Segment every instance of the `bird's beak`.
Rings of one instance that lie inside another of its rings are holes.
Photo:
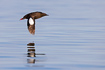
[[[19,19],[22,20],[23,20],[23,18]]]

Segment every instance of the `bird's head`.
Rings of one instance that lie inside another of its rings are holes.
[[[24,17],[19,20],[22,20],[27,19],[31,16],[28,15],[25,15]]]

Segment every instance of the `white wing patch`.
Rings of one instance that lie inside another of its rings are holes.
[[[34,24],[34,22],[32,18],[29,18],[29,24],[32,25]]]

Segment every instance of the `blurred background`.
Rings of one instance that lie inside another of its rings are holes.
[[[8,0],[10,1],[4,0],[0,0],[0,70],[35,70],[33,69],[42,70],[92,70],[105,70],[105,0],[51,0],[53,1],[45,0]],[[35,20],[36,24],[35,34],[34,36],[29,33],[27,27],[27,20],[24,20],[20,21],[20,17],[21,18],[26,14],[31,12],[35,12],[36,11],[40,11],[48,14],[50,16],[43,17],[39,19]]]

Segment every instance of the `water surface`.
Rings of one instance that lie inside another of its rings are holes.
[[[105,1],[103,0],[78,0],[80,1],[74,0],[55,0],[51,1],[45,0],[44,1],[40,0],[37,1],[33,0],[29,1],[23,0],[24,1],[18,0],[12,0],[8,1],[4,0],[1,0],[0,5],[0,56],[0,70],[35,70],[33,69],[42,70],[92,70],[105,70],[105,9]],[[34,36],[29,33],[27,27],[26,20],[20,21],[19,19],[23,17],[24,15],[34,11],[41,11],[46,13],[50,15],[48,17],[44,17],[34,21],[36,21],[36,28],[35,32],[36,32]],[[30,43],[34,43],[34,45],[26,45]]]

